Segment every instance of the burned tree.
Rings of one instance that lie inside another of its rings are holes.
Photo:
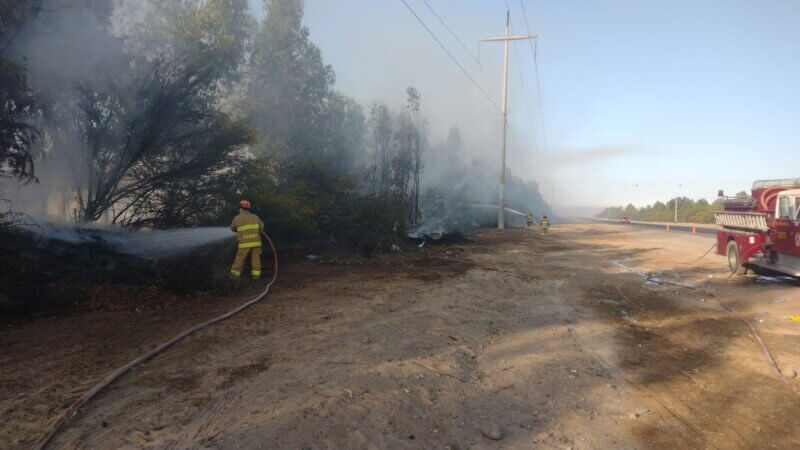
[[[411,149],[413,184],[412,196],[413,206],[409,220],[411,227],[416,228],[419,224],[421,218],[420,209],[420,179],[424,166],[423,155],[424,149],[427,145],[427,123],[421,116],[420,110],[421,102],[421,96],[415,87],[410,87],[406,89],[407,97],[407,109],[411,117],[414,132],[413,135],[414,138]]]
[[[0,0],[0,10],[3,14],[0,18],[0,176],[11,176],[23,181],[35,180],[34,173],[34,160],[42,154],[36,143],[41,139],[41,132],[31,124],[30,119],[40,108],[40,104],[28,82],[25,65],[8,57],[8,51],[23,28],[41,12],[41,0]]]
[[[392,140],[393,130],[392,118],[388,107],[384,104],[372,104],[370,110],[369,129],[371,162],[369,169],[373,196],[379,199],[384,205],[387,203],[390,186],[390,166],[393,156],[393,144]]]
[[[373,104],[370,112],[369,129],[369,139],[370,164],[368,169],[373,207],[378,208],[380,216],[390,217],[399,225],[413,227],[417,216],[415,202],[419,201],[417,191],[418,187],[417,172],[422,166],[419,142],[419,131],[411,110],[405,110],[394,116],[385,104]]]
[[[134,226],[148,225],[160,221],[159,216],[169,213],[169,197],[214,184],[212,180],[224,176],[236,167],[237,153],[242,146],[252,142],[252,135],[247,128],[214,109],[213,94],[214,68],[195,61],[171,61],[157,60],[144,75],[134,80],[135,90],[129,90],[109,79],[101,91],[96,86],[78,85],[80,115],[73,122],[83,150],[75,190],[78,200],[80,221],[97,221],[108,211],[112,223]]]
[[[40,122],[48,143],[48,186],[62,189],[68,185],[71,219],[83,221],[105,220],[111,223],[137,227],[164,224],[180,225],[174,205],[187,205],[182,209],[214,210],[193,199],[222,198],[227,192],[224,181],[238,170],[242,146],[254,142],[251,131],[222,112],[226,89],[237,80],[244,60],[244,42],[249,20],[246,0],[191,0],[167,3],[160,0],[105,2],[106,8],[94,4],[96,0],[54,0],[47,3],[48,8],[59,7],[58,14],[43,14],[19,51],[31,55],[30,66],[36,68],[37,88],[47,100],[48,113]],[[75,48],[91,49],[74,55]],[[140,14],[125,14],[139,7]],[[197,213],[184,220],[190,224]]]
[[[393,138],[394,150],[391,160],[391,176],[390,181],[391,203],[392,207],[401,209],[408,216],[408,224],[412,226],[411,216],[414,215],[413,208],[413,194],[410,190],[414,167],[414,150],[416,138],[415,128],[411,117],[406,110],[397,116]]]
[[[25,121],[25,117],[33,115],[38,107],[38,103],[27,84],[22,67],[16,63],[0,58],[0,73],[2,77],[0,84],[0,176],[11,176],[24,181],[34,180],[34,160],[42,153],[36,145],[41,137],[41,132],[31,124]]]

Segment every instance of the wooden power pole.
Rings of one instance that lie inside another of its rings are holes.
[[[478,42],[497,41],[504,41],[504,62],[502,92],[503,97],[502,102],[502,116],[503,126],[501,144],[501,165],[499,177],[499,198],[498,221],[498,229],[504,229],[505,189],[506,155],[507,113],[507,91],[508,69],[508,49],[509,41],[514,40],[522,40],[535,39],[536,35],[510,35],[510,11],[507,11],[504,36],[489,37],[478,39]]]

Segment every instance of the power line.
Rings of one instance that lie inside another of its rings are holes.
[[[480,64],[480,62],[477,58],[467,46],[461,40],[452,30],[441,17],[428,2],[427,0],[422,0],[423,2],[430,10],[434,15],[450,34],[478,64]]]
[[[538,101],[539,113],[545,157],[545,162],[547,166],[547,171],[549,175],[550,167],[548,146],[542,102],[541,86],[538,68],[537,54],[538,42],[529,42],[530,47],[532,54],[534,65]],[[527,32],[530,34],[530,28],[523,0],[520,0],[520,3]],[[551,196],[552,194],[552,186],[551,188]],[[552,179],[550,183],[552,184]]]
[[[526,26],[526,30],[530,33],[530,29],[529,24],[527,17],[527,13],[525,9],[523,0],[520,0],[520,3],[523,14],[524,21]],[[535,58],[536,53],[533,46],[533,43],[530,43],[530,46]]]
[[[548,148],[547,137],[545,127],[544,115],[543,110],[542,103],[541,86],[539,74],[538,69],[538,64],[536,59],[534,56],[534,64],[535,76],[537,87],[538,104],[540,112],[540,118],[546,158],[549,160]]]
[[[528,118],[531,124],[534,122],[529,103],[525,86],[524,77],[522,72],[521,63],[516,46],[514,44],[514,51],[515,57],[517,61],[518,69],[520,76],[520,80],[523,93],[523,97],[525,98],[525,104],[528,115]],[[510,7],[507,0],[505,0],[505,4],[507,8],[507,11],[510,11]],[[512,142],[517,145],[512,132]],[[513,35],[513,26],[509,25],[510,28]],[[529,35],[531,34],[529,28],[527,30]],[[531,40],[527,41],[532,45]]]
[[[535,43],[529,41],[530,48],[532,53],[534,65],[536,84],[539,110],[540,114],[540,119],[542,130],[542,134],[546,159],[548,165],[549,167],[549,160],[548,147],[546,135],[543,109],[542,105],[541,86],[538,70],[537,52],[534,46]],[[527,13],[525,9],[523,0],[520,0],[524,20],[528,34],[530,34],[530,29],[527,17]]]
[[[481,73],[485,84],[490,95],[493,97],[494,94],[486,74],[483,69],[480,60],[453,31],[436,11],[429,3],[427,0],[422,0],[423,2],[450,34],[462,47],[472,58],[476,62]]]
[[[523,92],[523,96],[525,99],[525,104],[528,115],[529,121],[533,124],[533,117],[531,112],[526,90],[524,78],[522,71],[521,59],[519,58],[517,46],[513,45],[515,58],[517,62],[518,69],[520,76],[521,87]],[[507,0],[505,0],[505,4],[507,8],[507,11],[510,11],[510,7]],[[511,31],[513,35],[513,27],[514,26],[510,25]],[[532,45],[531,40],[528,40],[529,44]],[[531,34],[528,28],[528,34]]]
[[[526,110],[528,114],[528,118],[531,123],[533,122],[533,118],[530,107],[525,86],[524,76],[523,76],[521,60],[519,57],[518,52],[516,45],[513,46],[515,58],[517,62],[518,71],[519,71],[521,87],[523,92],[523,96],[525,101]],[[510,27],[512,32],[513,35],[513,27]]]
[[[469,79],[487,100],[499,111],[501,111],[500,107],[499,107],[475,80],[458,61],[422,20],[406,1],[407,0],[400,0],[417,20],[450,58]]]

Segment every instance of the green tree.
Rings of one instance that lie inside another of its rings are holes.
[[[247,0],[118,0],[110,19],[112,34],[124,40],[126,49],[129,53],[142,56],[147,60],[184,58],[188,55],[203,60],[217,72],[212,77],[223,82],[232,82],[239,78],[243,69],[242,64],[248,49],[246,44],[249,40],[254,26]]]
[[[637,210],[632,204],[628,204],[624,209],[620,207],[613,207],[605,208],[597,217],[617,219],[624,215],[636,220],[660,222],[673,222],[676,202],[678,206],[678,221],[697,223],[714,223],[714,212],[722,209],[721,201],[716,200],[713,204],[704,199],[695,201],[687,197],[672,198],[666,202],[657,201],[652,205],[648,205]]]
[[[310,41],[308,28],[302,24],[303,4],[302,0],[265,0],[266,17],[255,35],[248,68],[243,107],[247,122],[257,130],[260,140],[254,149],[256,153],[279,159],[278,163],[283,165],[280,176],[290,178],[308,162],[323,153],[325,146],[326,101],[335,78],[333,69],[323,62],[319,48]]]
[[[337,91],[331,91],[325,101],[323,136],[325,136],[323,151],[319,164],[337,173],[344,173],[352,169],[356,166],[358,158],[364,151],[364,138],[366,131],[366,124],[363,109],[355,100]]]

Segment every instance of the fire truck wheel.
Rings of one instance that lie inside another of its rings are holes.
[[[744,275],[747,269],[744,267],[739,258],[739,255],[737,243],[733,240],[732,240],[727,243],[726,251],[728,259],[729,267],[732,272],[738,275]]]

